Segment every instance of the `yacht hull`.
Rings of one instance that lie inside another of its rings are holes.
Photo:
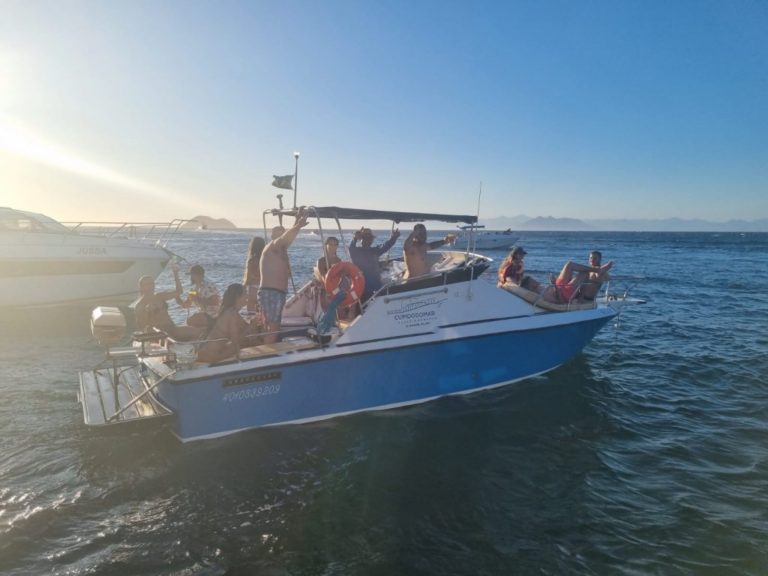
[[[136,243],[123,239],[114,239],[108,242],[99,237],[81,236],[58,236],[54,234],[0,235],[0,307],[25,308],[97,303],[102,304],[124,304],[135,298],[137,279],[144,275],[155,277],[162,271],[171,257],[170,253],[161,247]]]

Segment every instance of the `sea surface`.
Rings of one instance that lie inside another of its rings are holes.
[[[85,428],[76,398],[79,370],[96,366],[104,356],[87,331],[88,310],[70,310],[0,323],[0,573],[10,575],[435,575],[768,575],[768,234],[521,233],[527,266],[544,280],[569,258],[584,262],[594,247],[615,263],[611,288],[648,301],[628,308],[571,362],[545,375],[504,388],[391,411],[361,414],[315,424],[256,430],[221,439],[183,445],[164,429],[97,433]],[[220,288],[241,279],[249,233],[189,232],[177,237],[170,247],[189,263],[201,263]],[[291,252],[297,282],[307,278],[321,245],[308,234],[298,238]],[[491,252],[497,263],[480,281],[491,281],[504,252]],[[167,270],[158,285],[171,286]]]

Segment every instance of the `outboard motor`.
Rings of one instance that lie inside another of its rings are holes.
[[[126,332],[127,322],[125,317],[118,307],[99,306],[92,311],[91,316],[91,332],[95,339],[103,346],[108,347],[118,343],[122,340]]]

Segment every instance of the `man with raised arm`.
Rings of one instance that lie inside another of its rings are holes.
[[[381,288],[382,284],[380,273],[379,257],[388,251],[395,243],[401,234],[397,228],[393,230],[389,239],[381,245],[373,246],[374,235],[371,229],[364,227],[355,232],[349,246],[349,252],[351,260],[363,273],[365,280],[365,287],[362,299],[363,303],[367,300],[377,291]],[[361,245],[357,246],[359,241]]]
[[[267,244],[262,253],[259,266],[261,279],[258,294],[258,300],[267,332],[263,339],[265,345],[276,341],[280,329],[283,309],[286,299],[289,279],[291,273],[288,255],[288,248],[295,239],[302,227],[307,226],[308,220],[304,207],[300,207],[297,212],[293,226],[287,230],[281,226],[273,227],[271,235],[272,240]]]
[[[444,239],[427,242],[427,231],[425,225],[420,223],[414,226],[413,230],[405,240],[403,248],[406,271],[404,278],[411,278],[429,273],[429,268],[426,257],[427,251],[452,242],[454,238],[453,234],[446,235]]]

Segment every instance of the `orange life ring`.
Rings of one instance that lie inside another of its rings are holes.
[[[347,295],[340,305],[344,306],[348,306],[362,297],[365,287],[365,279],[361,270],[356,266],[350,262],[336,262],[328,271],[325,278],[325,290],[332,296],[336,296],[342,289]]]

